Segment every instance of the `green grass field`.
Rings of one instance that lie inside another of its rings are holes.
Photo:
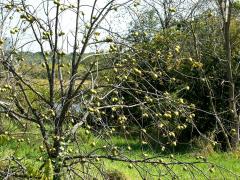
[[[207,179],[206,177],[217,180],[224,179],[240,179],[240,177],[233,174],[234,173],[239,174],[240,166],[240,152],[231,153],[213,152],[203,156],[209,161],[215,165],[214,167],[210,164],[201,163],[194,167],[190,165],[184,165],[184,164],[172,166],[168,166],[168,171],[176,173],[179,179]],[[6,141],[0,140],[0,170],[6,165],[3,160],[14,155],[15,157],[24,158],[26,163],[38,167],[41,165],[42,161],[35,161],[41,156],[45,155],[40,151],[39,146],[42,145],[41,140],[37,132],[33,129],[34,132],[30,132],[29,134],[21,135],[16,132],[15,139],[10,139]],[[143,158],[142,154],[148,154],[148,157],[159,155],[162,156],[161,160],[166,163],[173,162],[183,162],[187,163],[191,162],[204,161],[195,157],[202,155],[197,150],[186,152],[176,152],[172,154],[164,153],[165,154],[154,153],[147,148],[143,151],[140,144],[134,140],[127,140],[121,137],[116,137],[116,136],[111,139],[111,143],[116,145],[119,147],[126,147],[129,145],[133,147],[131,151],[127,151],[126,156],[131,159]],[[158,175],[160,172],[163,176],[167,169],[160,165],[138,163],[136,166],[138,170],[129,166],[129,163],[106,160],[101,160],[105,167],[109,172],[115,172],[113,171],[121,172],[126,179],[132,180],[145,178],[148,179],[159,179]],[[82,131],[79,136],[83,136],[83,144],[82,148],[86,152],[94,148],[103,146],[106,142],[91,135],[87,137],[83,135]],[[160,179],[171,179],[170,175],[164,177]],[[90,142],[96,142],[96,146],[92,147]],[[24,141],[20,143],[17,139],[24,139]],[[154,174],[155,176],[150,178],[148,174]],[[69,147],[73,149],[75,147]],[[140,171],[140,174],[137,172]]]

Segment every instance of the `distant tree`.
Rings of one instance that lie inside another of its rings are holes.
[[[154,28],[150,28],[148,32],[151,36],[150,40],[141,35],[142,29],[136,26],[132,26],[133,36],[135,39],[135,44],[139,43],[139,46],[153,52],[158,50],[163,54],[167,54],[169,49],[173,49],[175,45],[181,46],[181,51],[179,61],[179,68],[174,67],[166,72],[173,75],[189,86],[191,90],[187,93],[182,93],[183,98],[185,98],[196,105],[196,116],[194,119],[196,134],[201,136],[213,132],[215,137],[215,141],[222,145],[222,150],[227,150],[236,149],[238,143],[232,144],[231,141],[238,139],[239,133],[237,123],[237,114],[235,114],[235,119],[233,124],[228,122],[232,117],[230,111],[226,111],[226,107],[229,106],[229,87],[227,84],[229,77],[227,70],[225,61],[226,57],[226,46],[224,46],[226,38],[224,38],[222,28],[221,30],[224,15],[221,14],[222,4],[216,1],[198,1],[192,4],[187,2],[181,3],[178,1],[160,1],[149,2],[145,1],[149,8],[149,11],[145,9],[138,17],[144,16],[147,12],[151,15],[152,19],[155,23],[151,21],[141,21],[141,17],[133,23],[140,24],[144,27],[153,26]],[[229,36],[228,43],[235,45],[229,49],[231,52],[231,73],[233,77],[232,83],[237,84],[239,75],[238,70],[239,44],[238,32],[239,30],[238,26],[239,22],[238,17],[238,6],[237,2],[230,2],[231,11],[229,13],[233,12],[230,21],[228,36]],[[162,13],[168,10],[171,11],[171,18],[164,19]],[[169,25],[167,29],[159,24],[166,21]],[[199,70],[195,71],[193,67],[198,64],[202,66]],[[234,85],[234,93],[238,92],[238,85]],[[238,112],[237,97],[234,103],[236,107],[236,112]],[[139,38],[134,37],[134,33],[139,34]],[[161,37],[161,40],[157,41],[156,37]],[[166,83],[165,88],[170,87]],[[160,8],[165,8],[162,12]],[[165,51],[162,50],[165,45]],[[158,6],[164,4],[166,6]],[[152,57],[144,57],[147,59]],[[189,137],[189,133],[185,136]],[[194,134],[191,129],[191,134]],[[190,61],[187,63],[188,58]],[[188,7],[185,7],[186,3]],[[235,128],[231,126],[236,126]]]

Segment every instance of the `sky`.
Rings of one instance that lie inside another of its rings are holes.
[[[113,11],[110,13],[108,15],[102,23],[101,26],[114,32],[122,35],[128,32],[129,25],[132,20],[130,12],[123,8],[119,8],[117,12]],[[59,28],[67,34],[60,39],[61,42],[58,48],[68,53],[71,52],[71,48],[69,48],[68,44],[73,44],[74,38],[73,34],[75,26],[76,13],[69,10],[63,12],[60,17],[60,24]],[[33,11],[35,16],[45,21],[49,19],[54,21],[55,13],[56,9],[56,5],[54,5],[53,1],[47,0],[25,0],[24,3],[31,5],[30,9]],[[31,51],[35,52],[40,51],[39,45],[36,42],[31,42],[34,38],[33,32],[29,29],[24,32],[21,32],[20,41],[19,39],[18,47],[23,46],[21,45],[26,44],[22,49],[22,50],[27,51]],[[87,24],[90,18],[92,3],[93,5],[94,0],[81,0],[81,6],[80,11],[84,12],[85,16],[85,22],[81,22],[80,24],[81,30]],[[9,23],[4,23],[5,28],[4,32],[5,32],[2,36],[6,37],[10,37],[15,40],[17,36],[10,34],[10,29],[21,26],[18,20],[20,15],[19,13],[12,14],[13,20]],[[182,8],[189,11],[192,5],[197,3],[198,0],[180,0],[175,2],[176,7],[180,2],[186,7]],[[96,8],[100,9],[106,5],[109,0],[97,0]],[[77,0],[60,0],[61,3],[68,5],[72,4],[76,6]],[[101,32],[100,39],[102,39],[108,35],[107,31],[97,30]],[[46,8],[49,3],[49,14],[47,17],[44,12],[44,7]],[[130,0],[115,0],[116,4],[125,2]],[[95,50],[95,47],[88,46],[87,51],[91,51]],[[48,44],[44,43],[45,50],[49,50]],[[0,0],[0,2],[6,3],[9,0]],[[131,11],[137,11],[131,5]],[[155,8],[160,9],[161,12],[161,6],[155,6]],[[143,2],[140,8],[145,9]],[[103,46],[98,48],[104,49],[107,47]],[[158,0],[149,0],[149,2],[153,2]],[[22,24],[23,27],[27,26],[27,24]],[[182,10],[181,15],[185,13]],[[79,35],[79,39],[81,40],[81,35]],[[38,34],[43,32],[37,33]],[[188,3],[191,2],[191,4]]]
[[[75,28],[76,13],[68,10],[61,14],[59,19],[60,23],[59,29],[67,34],[60,39],[61,42],[58,49],[62,49],[65,51],[71,51],[68,45],[67,48],[67,41],[73,44],[74,37],[72,33],[74,32]],[[131,20],[124,15],[124,13],[114,12],[114,11],[108,15],[102,23],[102,26],[107,29],[110,29],[115,32],[120,33],[127,30],[127,27]],[[43,7],[47,8],[47,1],[44,2],[43,0],[25,0],[25,3],[31,5],[30,9],[32,10],[36,9],[34,15],[39,18],[45,21],[48,19],[54,20],[55,17],[56,7],[52,1],[48,1],[50,8],[48,17],[45,15]],[[16,27],[20,27],[20,24],[18,20],[20,15],[18,12],[12,15],[13,19],[9,23],[5,23],[5,32],[4,37],[10,37],[16,39],[17,35],[15,33],[14,35],[10,34],[10,29],[14,29]],[[80,11],[84,13],[85,22],[80,23],[81,28],[86,24],[88,24],[90,17],[91,11],[91,7],[94,1],[92,0],[81,0],[81,6]],[[30,28],[21,34],[18,46],[19,47],[33,40],[33,33]],[[24,46],[23,49],[25,51],[31,51],[35,52],[40,51],[39,46],[35,41]],[[105,6],[108,0],[98,0],[96,6],[98,10]],[[77,0],[61,0],[61,3],[69,5],[71,4],[76,6]],[[101,30],[101,34],[100,39],[108,35],[107,33]],[[122,3],[128,0],[116,0],[117,4],[118,2]],[[46,42],[43,46],[48,50],[49,48]],[[21,27],[26,27],[28,24],[22,24]],[[0,0],[0,2],[5,2],[6,4],[7,0]],[[86,51],[93,51],[90,47]],[[79,35],[80,40],[82,35]]]

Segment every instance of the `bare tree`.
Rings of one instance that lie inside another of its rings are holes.
[[[108,178],[104,164],[104,160],[117,161],[127,163],[129,168],[135,168],[143,179],[148,175],[155,177],[177,178],[178,174],[174,172],[173,166],[183,166],[183,169],[188,170],[190,177],[196,177],[195,172],[199,173],[204,177],[208,177],[197,164],[208,164],[211,170],[212,164],[207,162],[203,157],[193,162],[180,162],[172,156],[167,157],[167,162],[163,161],[161,154],[151,157],[145,153],[135,159],[128,157],[127,153],[131,150],[132,146],[119,147],[111,141],[116,128],[121,129],[124,135],[128,138],[132,135],[128,130],[133,124],[137,124],[137,130],[142,150],[147,144],[152,149],[151,142],[155,143],[164,151],[166,147],[174,148],[177,144],[177,133],[179,133],[189,125],[194,125],[193,121],[195,108],[178,96],[178,92],[170,93],[159,90],[157,86],[165,80],[168,84],[177,80],[163,71],[166,64],[180,57],[180,47],[175,44],[167,54],[148,50],[130,43],[117,32],[114,32],[109,22],[108,15],[116,11],[124,12],[131,7],[136,7],[138,2],[130,0],[110,0],[104,1],[96,0],[88,2],[76,0],[74,4],[57,0],[51,1],[42,1],[38,4],[32,4],[22,0],[8,3],[0,3],[4,14],[11,14],[11,19],[2,23],[7,35],[11,37],[11,47],[7,51],[1,48],[1,64],[10,75],[4,82],[6,83],[2,89],[4,96],[0,100],[1,113],[5,114],[7,118],[19,123],[25,132],[29,127],[40,131],[42,145],[39,147],[43,154],[38,159],[41,165],[37,172],[32,171],[29,173],[23,159],[12,156],[1,161],[6,164],[6,169],[0,171],[0,176],[6,179],[11,178],[33,178],[58,179],[62,177],[72,179],[85,179],[99,177]],[[43,89],[39,79],[35,80],[28,74],[30,70],[24,62],[24,48],[35,45],[40,52],[41,62],[47,82]],[[96,139],[104,140],[104,144],[96,147],[96,141],[84,145],[81,133],[83,128],[86,135],[93,133]],[[169,28],[170,12],[165,12],[166,21],[162,23],[163,28]],[[74,22],[68,31],[64,33],[64,28],[66,21]],[[150,132],[157,129],[160,137],[152,136]],[[154,165],[154,172],[149,171],[145,164]],[[68,58],[68,73],[65,73],[64,64]],[[147,120],[151,121],[149,130],[144,127]],[[15,132],[6,132],[5,135],[12,137]],[[111,125],[111,121],[117,121],[115,126]],[[170,121],[172,117],[177,121],[173,123]],[[135,32],[133,36],[139,36],[139,32]],[[70,13],[69,19],[63,19]],[[189,90],[188,86],[182,90]],[[130,118],[134,123],[129,123]],[[124,95],[130,99],[124,99]],[[167,6],[165,0],[163,5]],[[180,119],[184,117],[184,122]],[[160,138],[165,138],[164,142]],[[216,166],[221,171],[221,167]],[[27,38],[27,34],[31,35]]]
[[[239,116],[237,110],[237,102],[235,92],[236,90],[235,85],[235,81],[233,75],[232,55],[231,50],[230,30],[231,24],[232,13],[233,5],[233,1],[227,0],[225,1],[218,1],[222,17],[223,31],[224,42],[225,54],[227,62],[228,75],[229,89],[229,110],[231,115],[232,123],[231,128],[236,132],[232,135],[231,142],[232,147],[235,151],[238,147],[239,141]]]

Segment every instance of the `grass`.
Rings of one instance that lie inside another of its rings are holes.
[[[207,176],[211,179],[217,179],[215,180],[224,179],[240,179],[236,175],[231,173],[238,173],[240,166],[239,159],[240,161],[240,152],[231,153],[217,152],[212,152],[204,157],[212,164],[205,164],[205,163],[197,165],[197,168],[200,168],[206,176]],[[200,161],[196,157],[202,155],[197,152],[199,151],[195,151],[189,152],[177,152],[173,154],[167,153],[163,154],[163,162],[193,162]],[[138,170],[128,168],[126,163],[118,162],[106,161],[106,167],[111,170],[117,170],[125,174],[128,179],[140,179],[142,178],[137,171]],[[178,175],[179,179],[193,179],[194,177],[191,173],[191,170],[195,174],[195,179],[206,179],[203,174],[198,171],[190,166],[187,166],[187,171],[184,170],[185,165],[178,165],[170,167],[174,173],[175,172]],[[147,150],[143,152],[138,143],[139,147],[138,149],[136,145],[136,148],[132,151],[128,153],[128,157],[133,159],[138,157],[142,157],[142,153],[146,153],[150,156],[156,156],[156,153],[152,153],[151,151]],[[157,174],[159,170],[166,171],[166,169],[162,167],[151,165],[145,165],[145,167],[149,172],[153,174]],[[124,145],[126,146],[126,140],[115,136],[114,140],[115,144]],[[142,175],[149,179],[158,179],[158,177],[153,178],[152,176],[151,178],[143,171],[141,171]],[[162,179],[171,179],[171,177],[167,176]],[[137,145],[134,141],[129,144],[134,143]],[[173,155],[173,158],[170,157]],[[214,167],[211,165],[214,164]]]
[[[199,173],[194,167],[187,165],[187,170],[184,171],[185,165],[169,166],[168,171],[172,171],[178,175],[179,179],[207,179],[203,176],[203,172],[204,174],[212,179],[220,180],[221,179],[239,179],[229,171],[231,171],[237,174],[240,168],[239,159],[240,161],[240,152],[230,153],[217,152],[213,152],[206,155],[207,161],[208,161],[216,165],[214,167],[209,164],[200,164],[196,167],[201,169],[202,173]],[[44,154],[39,150],[39,146],[42,145],[39,137],[35,135],[28,134],[21,137],[21,139],[25,139],[24,142],[20,142],[16,139],[12,139],[6,142],[2,143],[0,141],[0,170],[4,163],[1,164],[1,160],[14,155],[16,157],[28,159],[25,161],[29,164],[35,164],[36,168],[36,162],[40,167],[41,162],[35,160]],[[117,171],[122,173],[128,179],[135,180],[143,178],[150,179],[158,179],[158,173],[164,174],[168,170],[162,166],[151,164],[145,165],[147,164],[139,163],[136,166],[141,173],[141,176],[135,168],[130,168],[128,163],[107,160],[103,160],[105,167],[108,171]],[[127,140],[121,137],[116,137],[116,136],[111,139],[111,143],[120,147],[127,147],[129,144],[132,148],[132,151],[127,151],[126,156],[132,159],[143,158],[142,154],[146,153],[150,156],[156,156],[157,154],[152,151],[148,148],[144,150],[141,149],[141,145],[135,140],[131,139]],[[172,158],[170,153],[161,154],[163,162],[190,162],[203,161],[196,159],[196,156],[202,155],[195,151],[190,152],[176,152]],[[82,142],[84,142],[84,146],[81,147],[86,150],[84,151],[89,151],[97,147],[101,147],[107,142],[100,139],[96,139],[93,135],[84,136],[82,130],[79,135],[83,137]],[[89,143],[95,141],[96,143],[96,147],[92,147]],[[156,176],[150,178],[148,174],[155,174]],[[166,176],[162,179],[171,179],[171,176]],[[144,170],[139,167],[144,167]],[[194,172],[194,175],[190,172]]]

